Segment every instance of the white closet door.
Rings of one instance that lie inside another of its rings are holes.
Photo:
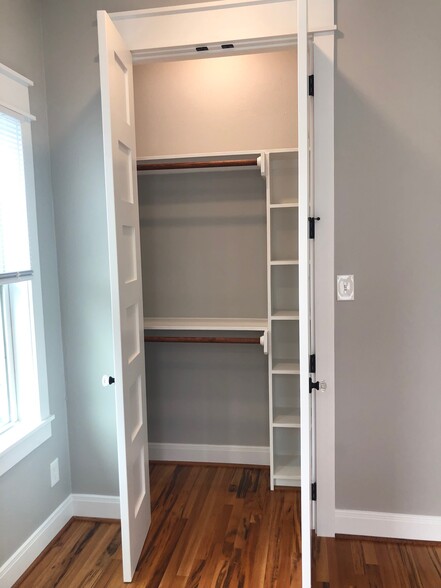
[[[151,519],[148,462],[143,319],[138,199],[137,187],[133,91],[131,54],[106,12],[98,11],[99,50],[104,146],[105,174],[111,286],[118,451],[123,567],[123,578],[125,582],[131,582],[147,534]]]
[[[309,55],[308,30],[308,0],[298,0],[297,4],[298,26],[298,111],[299,213],[299,335],[300,371],[301,465],[301,521],[302,543],[302,588],[311,588],[311,553],[312,513],[311,490],[311,395],[309,389],[310,322],[310,276],[308,219],[309,215],[310,187],[309,115],[310,99],[308,95]]]

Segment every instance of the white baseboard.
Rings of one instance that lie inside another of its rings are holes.
[[[109,519],[120,519],[119,496],[111,496],[76,494],[71,494],[64,501],[17,550],[0,568],[0,588],[10,588],[19,578],[70,520],[74,516]]]
[[[149,456],[150,460],[167,461],[200,462],[215,463],[221,463],[251,465],[269,465],[270,461],[269,447],[259,446],[242,446],[220,445],[187,444],[173,443],[149,443]]]
[[[72,504],[72,510],[73,516],[84,517],[110,519],[120,519],[120,503],[119,496],[112,496],[85,494],[71,494]]]
[[[345,534],[391,538],[417,540],[437,541],[441,541],[441,516],[435,516],[415,515],[392,513],[366,511],[344,510],[337,509],[335,515],[336,533]]]
[[[72,505],[71,496],[68,496],[57,508],[16,551],[0,568],[0,588],[9,588],[13,585],[53,539],[62,529],[72,517]]]

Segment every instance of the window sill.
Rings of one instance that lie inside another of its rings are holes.
[[[51,424],[55,417],[51,416],[40,422],[32,425],[17,424],[12,427],[0,435],[0,477],[44,442],[52,436],[52,428]]]

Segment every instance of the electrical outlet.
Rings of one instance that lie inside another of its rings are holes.
[[[53,462],[50,463],[50,469],[51,487],[55,486],[59,481],[60,480],[59,469],[59,461],[57,457]]]
[[[345,301],[350,300],[354,300],[354,275],[337,275],[337,300],[341,300]]]

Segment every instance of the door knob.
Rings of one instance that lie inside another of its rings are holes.
[[[113,376],[103,375],[102,379],[102,383],[103,387],[106,387],[115,383],[115,379]]]

